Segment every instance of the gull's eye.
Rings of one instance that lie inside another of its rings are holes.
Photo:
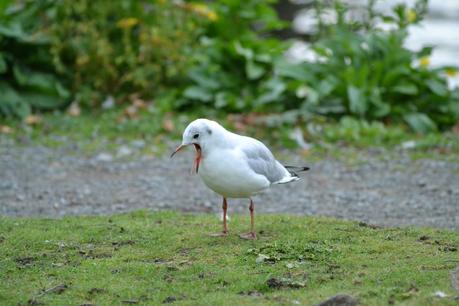
[[[199,136],[199,134],[194,134],[193,137],[195,139],[197,139]]]

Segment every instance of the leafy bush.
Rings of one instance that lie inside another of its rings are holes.
[[[39,13],[41,5],[33,4],[28,11],[13,11],[3,17],[0,27],[0,114],[7,116],[24,117],[30,113],[32,109],[53,109],[64,105],[70,96],[69,92],[58,78],[52,64],[52,58],[47,49],[51,46],[50,38],[46,33],[40,32],[38,21],[30,16]]]
[[[271,4],[276,0],[226,0],[205,2],[150,0],[135,1],[121,0],[111,2],[86,0],[38,1],[19,0],[17,5],[9,8],[0,24],[0,114],[6,115],[25,116],[32,109],[51,109],[63,106],[73,100],[89,108],[98,108],[109,94],[119,101],[141,99],[155,99],[155,110],[159,112],[208,109],[229,112],[261,112],[270,113],[294,110],[306,118],[312,114],[319,114],[338,119],[348,116],[369,121],[394,122],[406,122],[413,130],[423,133],[452,126],[459,118],[459,89],[451,90],[447,87],[444,68],[431,70],[426,64],[432,48],[425,48],[419,52],[412,52],[404,47],[408,27],[421,20],[426,11],[427,0],[418,0],[413,8],[397,5],[391,14],[383,15],[374,10],[375,0],[370,0],[363,19],[359,20],[350,17],[346,6],[339,0],[334,1],[332,14],[337,18],[332,23],[323,17],[326,11],[330,13],[323,1],[316,1],[315,12],[318,24],[318,31],[311,48],[315,52],[316,60],[299,63],[288,62],[284,56],[289,44],[273,37],[272,32],[286,26],[278,18]],[[385,31],[376,27],[379,22],[389,23],[393,29]]]
[[[382,120],[387,122],[404,121],[414,130],[422,133],[451,126],[459,119],[459,90],[452,91],[448,89],[447,82],[442,69],[429,69],[425,62],[433,48],[427,47],[418,52],[413,52],[403,47],[407,34],[406,28],[410,22],[417,22],[423,13],[425,1],[421,1],[416,6],[417,10],[409,9],[402,5],[395,7],[393,16],[385,16],[375,13],[371,14],[371,19],[364,24],[346,20],[345,15],[346,11],[344,6],[335,7],[338,22],[324,27],[321,38],[311,47],[317,54],[317,61],[305,63],[301,65],[285,65],[279,68],[279,73],[293,80],[297,87],[298,97],[303,98],[300,107],[306,111],[319,113],[334,117],[339,117],[349,115],[370,120]],[[393,30],[384,31],[371,28],[371,31],[364,31],[365,24],[374,24],[373,19],[382,19],[395,25]]]
[[[283,26],[272,11],[252,8],[266,5],[256,1],[225,1],[238,7],[237,12],[251,11],[244,27],[231,32],[231,23],[239,17],[226,13],[232,10],[219,3],[215,10],[223,16],[216,23],[212,23],[206,33],[211,37],[203,41],[207,47],[197,60],[198,66],[189,71],[189,78],[193,84],[184,90],[185,106],[205,105],[231,112],[256,111],[278,112],[293,109],[301,110],[304,114],[314,113],[336,118],[348,116],[369,120],[380,120],[386,122],[405,122],[414,130],[422,133],[451,126],[459,119],[459,90],[452,91],[448,89],[443,69],[430,69],[425,63],[433,48],[427,47],[419,52],[412,52],[404,47],[408,26],[421,21],[426,12],[427,0],[419,0],[412,9],[398,4],[390,15],[379,14],[373,8],[376,1],[369,1],[365,19],[358,21],[349,18],[346,6],[339,1],[334,2],[335,22],[327,24],[322,18],[325,8],[319,1],[316,7],[316,15],[319,25],[318,35],[312,47],[318,60],[301,63],[289,63],[282,57],[287,45],[274,39],[267,39],[267,31]],[[375,28],[378,21],[392,25],[393,30],[385,31]]]
[[[73,99],[85,106],[98,107],[109,94],[121,100],[126,96],[135,94],[146,99],[154,97],[163,89],[181,85],[183,77],[191,64],[190,55],[198,45],[197,37],[203,30],[203,24],[209,20],[192,6],[168,1],[155,0],[135,1],[122,0],[110,2],[85,0],[77,1],[63,0],[65,1],[17,1],[17,5],[10,7],[7,22],[1,22],[0,33],[0,42],[2,49],[0,56],[0,72],[4,81],[0,84],[3,93],[0,114],[24,116],[33,108],[55,108],[65,103],[70,98],[62,83],[66,85],[73,94]]]
[[[269,4],[276,1],[248,0],[250,1],[226,0],[213,2],[211,7],[218,17],[207,25],[205,33],[200,42],[204,45],[203,52],[195,55],[196,66],[189,71],[188,75],[191,85],[185,88],[179,106],[186,107],[204,105],[233,112],[266,109],[264,105],[270,103],[271,111],[284,111],[284,106],[279,102],[286,88],[284,82],[274,74],[274,62],[280,57],[287,46],[282,42],[269,36],[269,32],[283,27],[284,23],[279,20],[275,11]]]
[[[163,88],[176,86],[190,64],[189,56],[197,45],[197,36],[202,32],[202,24],[207,19],[186,7],[171,1],[133,1],[125,0],[108,2],[104,1],[80,0],[82,1],[62,1],[56,4],[54,17],[50,20],[49,29],[55,39],[52,46],[52,51],[58,71],[72,80],[72,89],[77,95],[77,100],[85,104],[98,105],[106,95],[120,96],[135,93],[145,98],[155,97]]]

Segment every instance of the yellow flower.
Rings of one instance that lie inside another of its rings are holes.
[[[140,21],[136,18],[130,17],[132,18],[125,18],[118,21],[117,24],[118,27],[124,29],[128,29],[138,24],[139,22]]]
[[[447,76],[451,77],[455,77],[458,73],[456,69],[452,68],[448,68],[444,70],[446,71],[445,72]]]
[[[430,58],[428,56],[424,56],[419,59],[419,64],[420,66],[425,68],[429,66],[430,64]]]
[[[409,23],[412,23],[416,21],[417,20],[417,16],[416,12],[412,9],[408,9],[410,10],[407,10],[406,14],[407,20]]]
[[[187,9],[210,20],[211,21],[215,21],[219,18],[218,17],[217,13],[210,9],[207,5],[200,3],[188,3],[184,5],[185,9]]]

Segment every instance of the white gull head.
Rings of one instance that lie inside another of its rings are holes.
[[[206,151],[213,147],[217,147],[225,144],[224,139],[227,132],[221,125],[214,121],[206,119],[196,119],[189,124],[186,128],[183,134],[182,138],[182,142],[181,146],[185,146],[193,144],[199,146],[201,150]]]

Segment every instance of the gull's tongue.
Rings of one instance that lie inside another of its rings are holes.
[[[196,154],[191,171],[193,174],[193,172],[198,173],[200,163],[202,155],[201,154],[201,149],[199,145],[195,144],[194,145],[194,146],[196,150]]]

